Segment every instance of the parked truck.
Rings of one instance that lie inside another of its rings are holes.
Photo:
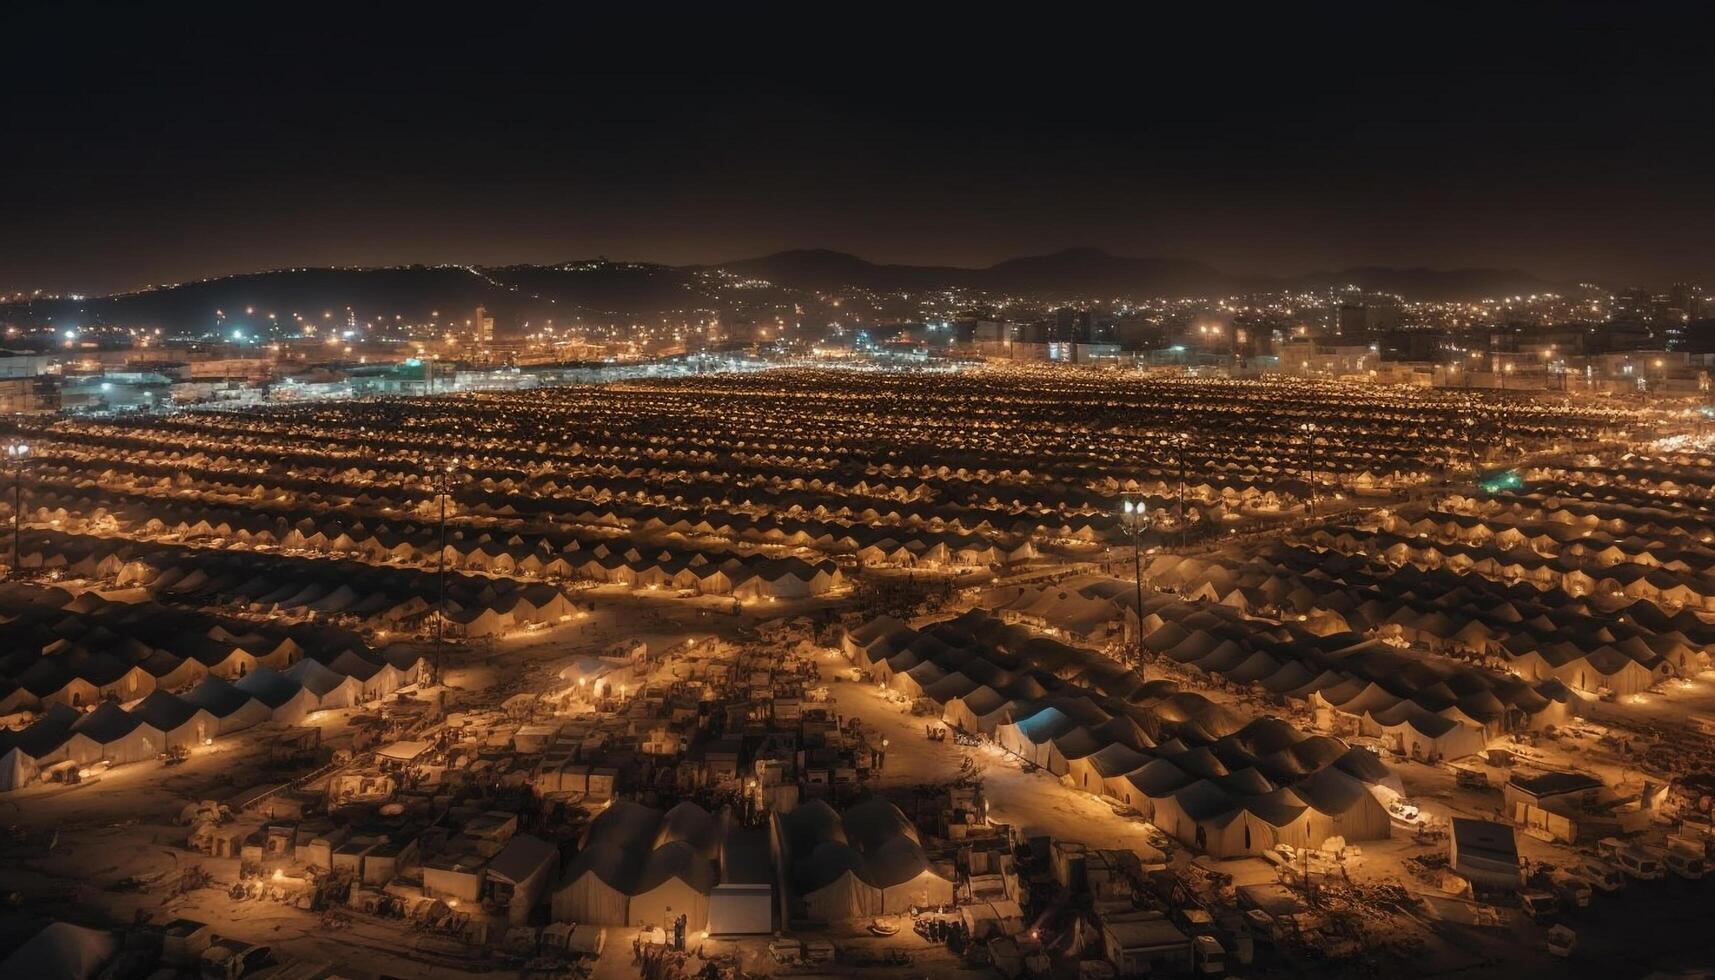
[[[1703,847],[1699,841],[1683,839],[1676,836],[1670,836],[1667,841],[1667,845],[1660,853],[1660,857],[1670,872],[1681,878],[1688,880],[1700,880],[1707,871],[1707,863]]]
[[[1656,880],[1665,876],[1666,872],[1663,860],[1657,854],[1640,847],[1633,846],[1621,849],[1616,856],[1615,860],[1620,869],[1628,876],[1638,880]]]

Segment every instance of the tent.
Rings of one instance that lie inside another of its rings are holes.
[[[0,976],[46,980],[93,980],[120,948],[112,933],[82,927],[63,922],[52,922],[17,948],[0,963]]]
[[[506,898],[508,921],[510,925],[521,925],[528,921],[531,911],[549,889],[558,866],[559,854],[557,847],[547,841],[529,834],[518,834],[510,838],[485,868],[488,886],[497,896]]]
[[[131,708],[130,713],[161,733],[163,740],[162,750],[189,749],[213,738],[218,730],[218,723],[212,714],[198,705],[164,691],[155,691]]]
[[[126,712],[113,702],[104,702],[72,725],[71,756],[84,763],[104,758],[115,765],[152,759],[167,748],[165,734],[139,717]]]

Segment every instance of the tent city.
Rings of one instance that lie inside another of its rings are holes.
[[[1710,977],[1715,815],[1715,295],[1707,113],[1668,65],[1707,61],[1707,33],[1676,22],[1630,53],[1623,10],[1574,4],[1555,25],[1461,25],[1457,44],[1419,23],[1325,27],[1289,69],[1273,36],[1250,57],[1236,38],[1109,79],[1082,37],[1076,86],[921,60],[922,79],[869,58],[861,88],[833,60],[781,76],[556,74],[570,50],[476,28],[441,53],[345,23],[298,39],[285,14],[249,12],[239,47],[193,32],[151,48],[119,7],[63,30],[47,10],[0,14],[0,92],[0,702],[0,976],[8,980],[1117,980],[1138,977]],[[1650,148],[1581,135],[1624,117]]]

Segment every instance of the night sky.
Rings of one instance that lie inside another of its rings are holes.
[[[866,6],[868,25],[841,30],[803,11],[736,42],[712,24],[685,24],[665,15],[621,25],[568,6],[571,19],[512,13],[491,23],[467,5],[460,23],[336,18],[279,23],[242,10],[155,18],[115,7],[0,16],[0,289],[103,292],[227,273],[300,265],[553,262],[595,256],[699,264],[805,246],[844,249],[876,261],[977,265],[1074,246],[1206,260],[1232,272],[1290,274],[1362,264],[1514,267],[1554,279],[1661,285],[1683,277],[1715,285],[1715,34],[1691,9],[1532,5],[1497,19],[1487,5],[1376,6],[1322,20],[1260,23],[1233,6],[1209,22],[1079,23],[1005,38],[895,20]]]

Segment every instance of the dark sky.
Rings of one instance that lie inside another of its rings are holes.
[[[423,6],[411,22],[308,10],[285,22],[231,6],[165,15],[160,4],[0,13],[0,292],[38,288],[91,293],[287,265],[558,261],[595,256],[704,263],[795,247],[836,247],[879,261],[979,264],[1072,246],[1207,260],[1231,271],[1287,274],[1359,264],[1520,267],[1559,280],[1715,282],[1715,32],[1693,7],[1375,4],[1311,17],[1299,6],[1269,22],[1224,4],[1205,22],[1116,19],[1051,25],[1038,10],[1013,34],[903,19],[913,8],[781,9],[773,23],[687,22],[663,7],[627,24],[566,4],[558,17],[465,5],[451,22]]]

